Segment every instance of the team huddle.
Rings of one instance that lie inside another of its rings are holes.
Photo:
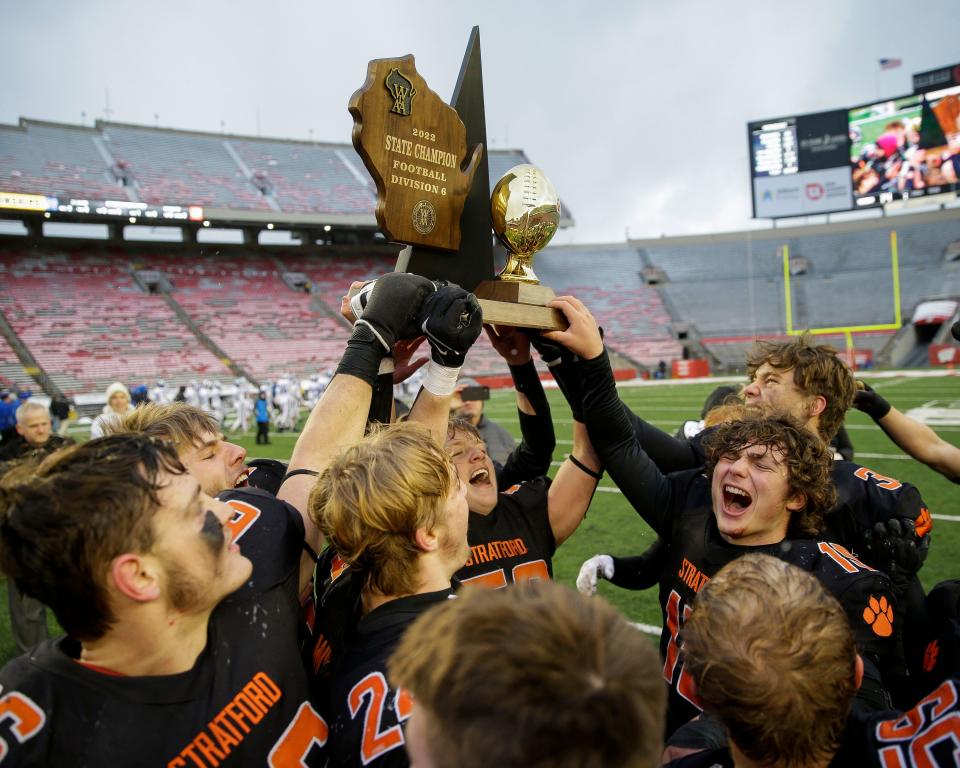
[[[960,580],[945,582],[926,595],[917,576],[931,543],[931,516],[916,488],[833,456],[828,446],[854,401],[884,426],[902,416],[875,393],[861,389],[833,349],[798,341],[761,344],[747,362],[751,383],[705,416],[706,429],[691,438],[667,436],[621,402],[601,333],[588,308],[571,296],[551,302],[570,321],[568,330],[527,334],[515,329],[486,329],[514,380],[522,440],[502,463],[493,461],[475,424],[450,417],[460,369],[482,329],[482,311],[472,293],[410,274],[390,273],[352,306],[356,321],[334,376],[313,408],[285,466],[247,466],[243,449],[226,442],[215,417],[190,403],[146,404],[105,425],[105,436],[19,461],[0,478],[0,567],[22,592],[51,608],[66,634],[8,663],[0,673],[0,761],[16,765],[315,766],[895,766],[956,765],[960,752]],[[583,564],[575,591],[552,582],[552,556],[583,521],[604,471],[660,538],[645,553],[598,554]],[[600,578],[629,589],[658,587],[663,618],[660,650],[595,593]],[[419,393],[401,423],[390,423],[394,364],[424,335],[431,350]],[[556,445],[552,416],[530,349],[545,362],[573,412],[573,445],[550,479]]]

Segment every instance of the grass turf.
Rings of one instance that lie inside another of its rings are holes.
[[[608,477],[603,479],[586,518],[574,535],[559,548],[553,560],[555,579],[572,586],[583,561],[596,553],[627,555],[642,552],[654,539],[654,534],[632,509]],[[932,514],[960,517],[960,488],[921,464],[905,456],[866,415],[851,410],[846,423],[856,452],[855,461],[877,472],[917,485]],[[638,415],[672,434],[684,420],[696,417],[715,382],[685,384],[668,384],[620,388],[622,398]],[[865,379],[902,411],[931,403],[960,409],[960,377]],[[939,581],[959,576],[954,558],[960,553],[960,520],[935,519],[931,550],[920,577],[927,590]],[[599,591],[633,621],[659,626],[661,619],[656,589],[640,592],[619,589],[603,581]],[[271,446],[256,446],[253,432],[228,438],[248,448],[249,456],[288,459],[297,434],[271,432]],[[559,461],[570,448],[572,435],[570,412],[558,390],[548,390],[558,442],[555,460]],[[519,437],[519,429],[512,390],[493,392],[485,413]],[[0,587],[0,663],[4,663],[15,655],[6,606],[7,590]],[[960,426],[937,427],[938,434],[960,447]],[[51,631],[56,631],[55,621],[50,617]]]

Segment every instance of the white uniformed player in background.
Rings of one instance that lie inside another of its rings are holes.
[[[171,402],[171,397],[168,392],[166,383],[164,379],[158,379],[149,394],[149,401],[160,404],[165,404]]]

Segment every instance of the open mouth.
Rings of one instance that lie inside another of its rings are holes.
[[[724,506],[727,511],[733,514],[737,514],[749,507],[752,502],[752,498],[749,493],[744,490],[731,485],[725,485],[723,488],[723,496]]]
[[[481,485],[489,483],[489,472],[485,467],[474,471],[471,475],[469,481],[470,485]]]
[[[250,471],[249,469],[243,471],[236,479],[234,487],[237,488],[247,487]]]

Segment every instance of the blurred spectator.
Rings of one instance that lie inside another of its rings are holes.
[[[17,438],[16,425],[16,411],[18,406],[18,402],[16,396],[8,390],[0,390],[0,445],[4,445]]]
[[[96,418],[91,426],[91,439],[103,436],[105,432],[104,426],[107,421],[118,421],[134,409],[131,400],[130,394],[125,385],[119,382],[115,382],[106,389],[106,396],[107,402],[101,414]]]
[[[147,386],[142,384],[135,387],[131,390],[131,402],[134,408],[144,403],[149,402],[148,390]]]
[[[11,462],[36,452],[50,453],[74,441],[52,434],[52,424],[47,408],[35,401],[27,400],[18,407],[15,413],[17,438],[7,443],[0,452],[0,462]],[[8,601],[12,636],[19,652],[25,653],[47,638],[46,609],[43,603],[20,592],[12,579],[7,579]]]
[[[180,385],[178,390],[173,399],[174,402],[186,402],[186,397],[185,393],[186,389],[186,385]]]
[[[46,407],[35,401],[27,400],[15,410],[15,431],[17,436],[12,440],[7,442],[0,451],[0,461],[12,461],[38,450],[51,452],[74,441],[52,434],[51,418]]]
[[[269,405],[266,393],[261,391],[255,404],[255,408],[257,427],[256,444],[262,444],[269,445]]]
[[[463,399],[461,395],[465,389],[469,388],[473,391],[480,389],[478,382],[471,378],[461,378],[450,402],[452,416],[466,420],[477,430],[486,446],[488,455],[499,464],[504,464],[510,454],[516,448],[516,440],[505,428],[487,418],[484,414],[484,401],[476,399]]]
[[[65,434],[69,420],[70,412],[70,402],[61,394],[56,394],[51,401],[49,409],[52,420],[52,427],[54,432],[61,436]]]

